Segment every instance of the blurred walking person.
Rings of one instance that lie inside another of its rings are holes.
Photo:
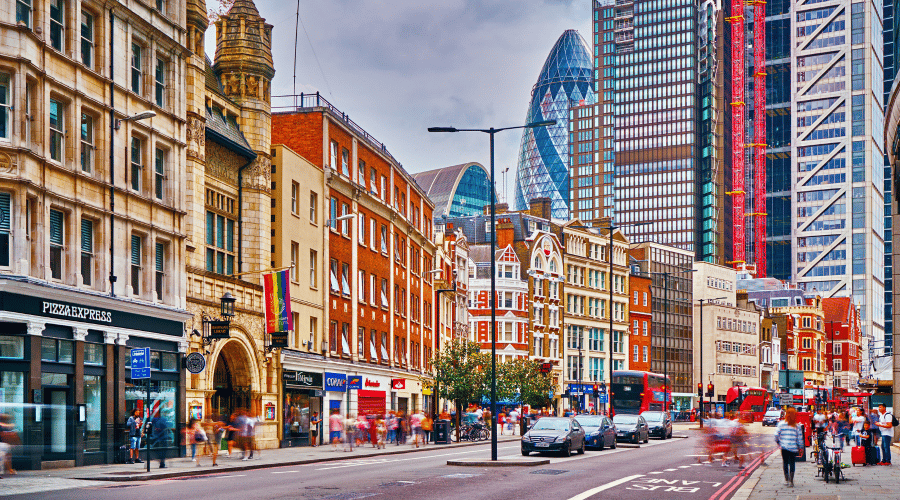
[[[14,447],[20,445],[21,442],[15,428],[11,415],[0,413],[0,478],[4,472],[14,476],[17,472],[12,466],[12,457]]]
[[[376,435],[376,449],[385,449],[385,441],[387,434],[387,425],[381,414],[376,419],[375,423]]]
[[[419,446],[419,442],[422,432],[421,422],[423,417],[420,411],[416,411],[410,415],[409,424],[413,440],[411,444],[418,448]]]
[[[800,430],[797,425],[797,412],[795,408],[790,407],[786,410],[784,419],[777,424],[775,439],[776,443],[780,446],[783,462],[783,467],[785,482],[793,488],[794,485],[795,461],[801,449],[802,436]]]
[[[339,443],[341,445],[341,435],[343,428],[343,419],[341,418],[339,409],[332,409],[329,419],[329,439],[332,445],[332,450],[337,451]]]
[[[160,463],[160,468],[167,468],[165,462],[167,453],[167,449],[172,443],[173,436],[171,432],[172,426],[168,419],[159,411],[156,417],[151,420],[150,429],[150,438],[153,442],[153,446],[156,456]]]

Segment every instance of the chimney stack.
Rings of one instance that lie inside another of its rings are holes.
[[[497,248],[501,250],[514,243],[514,227],[511,218],[507,217],[497,219],[496,232],[496,240]]]
[[[551,202],[550,198],[544,197],[538,197],[532,199],[529,203],[529,214],[533,216],[548,220],[551,218]]]

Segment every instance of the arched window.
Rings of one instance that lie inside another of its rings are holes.
[[[549,265],[549,270],[552,274],[553,273],[557,272],[557,268],[556,261],[554,260],[550,260]]]
[[[538,270],[542,269],[542,264],[541,259],[539,255],[535,255],[533,266],[533,268],[538,269]]]

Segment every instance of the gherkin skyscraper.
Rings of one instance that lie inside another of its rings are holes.
[[[524,130],[520,148],[515,189],[515,202],[517,209],[526,209],[530,200],[540,197],[550,198],[553,218],[569,219],[569,111],[571,106],[595,103],[596,97],[593,88],[591,51],[582,36],[575,30],[567,30],[558,39],[545,62],[533,90],[525,122],[529,123],[546,120],[556,120],[556,125]]]

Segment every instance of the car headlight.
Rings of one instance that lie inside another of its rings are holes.
[[[523,435],[522,438],[522,442],[531,442],[531,439],[529,435]]]

